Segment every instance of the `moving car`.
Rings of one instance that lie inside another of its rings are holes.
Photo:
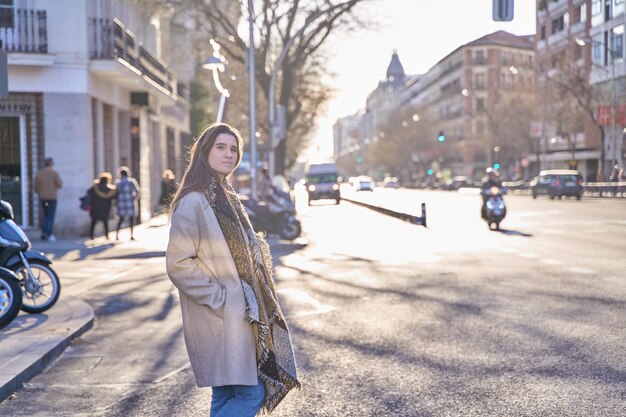
[[[539,176],[534,179],[530,182],[530,186],[532,197],[536,199],[538,195],[547,195],[552,199],[567,196],[575,197],[580,201],[583,191],[583,181],[581,173],[576,170],[547,170],[541,171]]]
[[[471,177],[465,176],[455,176],[446,182],[444,186],[444,190],[452,190],[450,191],[458,190],[463,187],[475,187],[474,182]]]
[[[341,199],[339,182],[339,177],[336,165],[330,162],[328,163],[322,163],[310,164],[306,170],[306,180],[305,184],[308,195],[308,204],[311,205],[311,201],[322,199],[334,199],[337,205],[339,204]]]
[[[395,177],[385,177],[382,182],[382,186],[386,188],[399,188],[400,186],[398,179]]]
[[[355,190],[358,191],[373,191],[375,186],[374,181],[371,177],[362,175],[355,178],[354,178],[352,183]]]

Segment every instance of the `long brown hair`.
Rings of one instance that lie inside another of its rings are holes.
[[[233,170],[238,166],[242,159],[243,147],[243,140],[239,131],[233,127],[225,123],[216,123],[207,127],[204,131],[191,147],[187,157],[188,165],[182,178],[179,188],[172,200],[170,214],[174,211],[179,200],[189,193],[196,191],[203,192],[208,189],[210,182],[208,177],[219,178],[215,171],[210,166],[208,160],[208,156],[219,134],[226,134],[231,135],[237,139],[237,160]]]

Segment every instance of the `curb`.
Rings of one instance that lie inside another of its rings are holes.
[[[365,207],[410,223],[427,227],[426,218],[426,207],[424,202],[421,205],[422,216],[418,216],[406,213],[396,211],[378,206],[372,205],[356,200],[348,199],[350,198],[341,197],[341,200],[347,201],[351,203]]]
[[[67,308],[71,309],[71,317],[70,321],[52,324],[53,329],[47,329],[45,324],[39,329],[47,334],[51,332],[51,336],[41,338],[5,363],[0,366],[0,403],[8,398],[26,382],[41,372],[61,354],[70,344],[72,340],[83,334],[93,326],[95,314],[93,308],[83,301],[75,299],[65,302]],[[55,327],[63,327],[66,331],[54,334]]]

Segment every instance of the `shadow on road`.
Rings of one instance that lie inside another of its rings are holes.
[[[135,253],[116,256],[99,257],[96,259],[101,260],[124,259],[145,259],[159,257],[165,257],[166,251],[150,251],[148,252],[141,252]]]
[[[511,236],[515,236],[532,237],[533,235],[528,233],[520,232],[520,231],[504,229],[500,228],[499,230],[494,230],[503,234]]]

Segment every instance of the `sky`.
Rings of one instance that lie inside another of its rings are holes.
[[[492,0],[367,0],[360,8],[371,18],[375,17],[379,27],[372,29],[365,29],[347,34],[338,34],[327,42],[331,58],[328,62],[336,76],[326,82],[336,90],[335,97],[330,101],[325,115],[320,118],[316,135],[308,152],[308,157],[328,156],[332,155],[332,127],[336,119],[352,114],[365,107],[365,99],[384,77],[392,54],[395,49],[407,75],[424,73],[456,48],[475,39],[499,30],[504,30],[517,35],[527,35],[536,33],[536,0],[515,0],[513,22],[493,22],[492,17]]]

